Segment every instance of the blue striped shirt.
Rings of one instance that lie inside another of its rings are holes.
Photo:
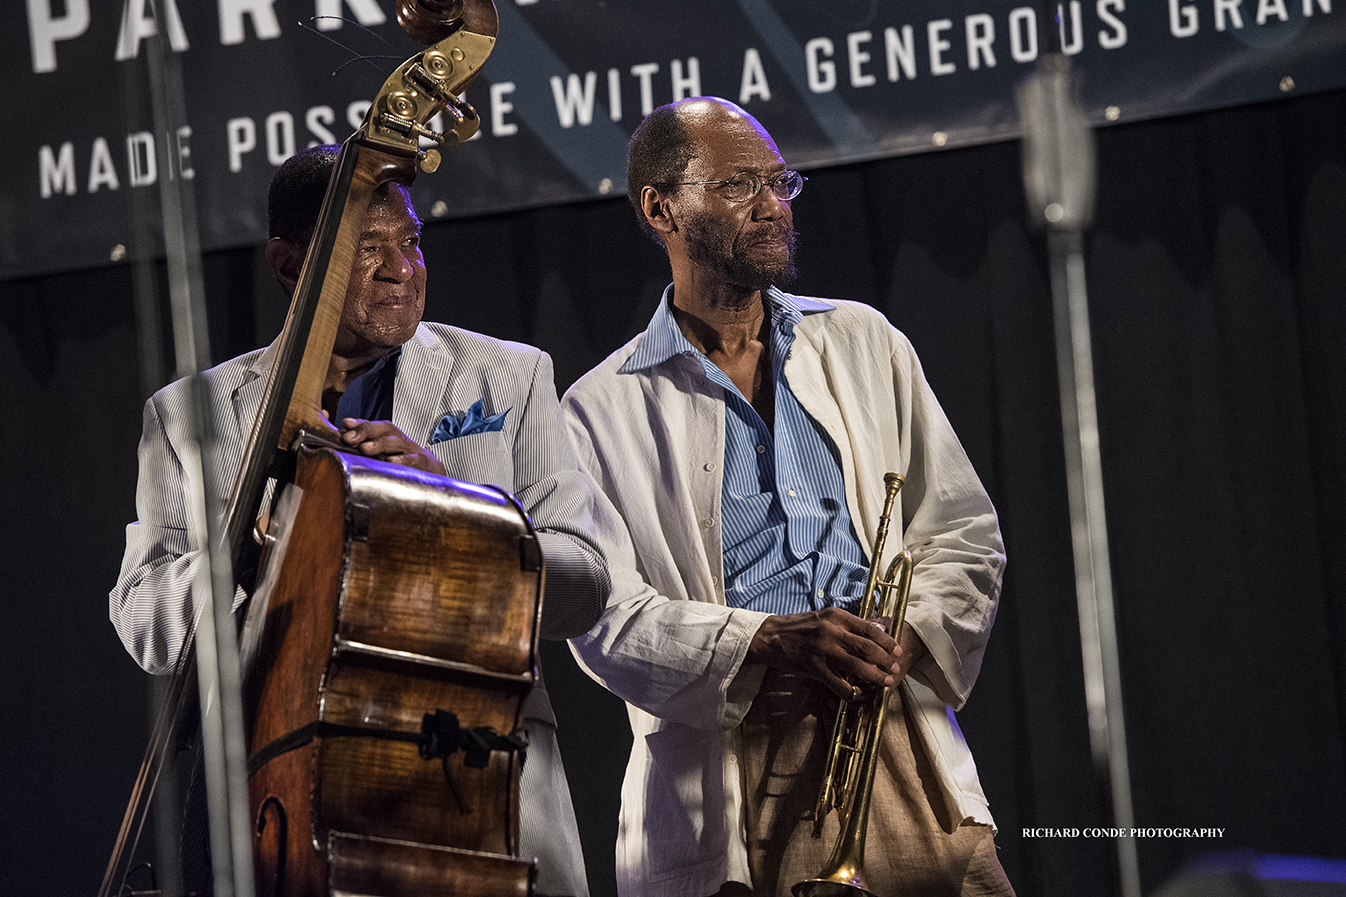
[[[836,446],[796,399],[783,369],[795,337],[794,328],[806,314],[827,312],[832,305],[771,290],[766,294],[771,323],[768,348],[774,387],[774,433],[726,375],[684,337],[669,308],[671,287],[634,355],[623,368],[629,371],[655,366],[680,353],[698,358],[708,377],[725,390],[726,437],[723,481],[722,522],[726,599],[729,605],[778,614],[801,612],[834,605],[856,610],[868,575],[865,554],[852,526]]]

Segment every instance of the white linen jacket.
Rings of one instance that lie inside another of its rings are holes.
[[[590,675],[627,702],[634,740],[623,787],[616,863],[619,893],[626,897],[706,897],[728,880],[749,882],[736,732],[761,683],[764,666],[743,663],[749,644],[766,614],[725,606],[720,519],[725,432],[724,391],[706,377],[699,359],[683,354],[646,370],[622,372],[643,334],[613,354],[568,390],[561,403],[582,464],[588,468],[613,506],[594,510],[598,539],[608,559],[614,588],[603,617],[588,634],[571,640],[572,651]],[[874,541],[885,493],[883,477],[888,470],[905,474],[882,564],[905,546],[916,559],[908,619],[929,651],[902,684],[924,748],[939,778],[944,805],[934,808],[949,832],[966,822],[994,825],[972,758],[953,717],[973,688],[996,609],[1005,557],[994,508],[925,379],[911,343],[878,312],[863,304],[829,300],[830,311],[805,314],[785,368],[791,389],[838,447],[849,509],[868,555]],[[794,301],[773,288],[771,301]]]

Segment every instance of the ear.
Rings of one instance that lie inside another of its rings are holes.
[[[641,195],[642,210],[650,226],[663,238],[677,230],[677,226],[672,217],[668,196],[662,194],[655,186],[647,185],[642,188]]]
[[[279,237],[271,237],[265,247],[265,253],[268,264],[277,280],[281,283],[288,295],[292,295],[298,282],[307,250],[288,239]]]

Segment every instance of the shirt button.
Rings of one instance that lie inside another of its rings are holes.
[[[789,497],[794,497],[797,495],[796,494],[795,490],[791,489],[786,491]]]
[[[825,597],[825,593],[824,590],[820,589],[817,592],[817,596],[821,599]]]
[[[763,445],[759,445],[756,447],[756,451],[760,454],[765,452],[765,448]]]

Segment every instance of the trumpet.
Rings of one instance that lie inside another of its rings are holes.
[[[863,855],[871,795],[878,764],[881,735],[886,719],[890,688],[881,688],[864,703],[842,701],[838,710],[829,755],[814,817],[813,838],[821,838],[825,817],[836,808],[842,826],[829,861],[815,877],[796,883],[792,888],[793,897],[877,897],[867,887],[863,873]],[[871,564],[859,612],[861,619],[873,619],[877,604],[878,616],[890,618],[889,634],[898,638],[908,602],[914,561],[909,551],[900,551],[881,579],[878,574],[895,499],[905,480],[900,474],[885,473],[886,496],[871,556]]]

